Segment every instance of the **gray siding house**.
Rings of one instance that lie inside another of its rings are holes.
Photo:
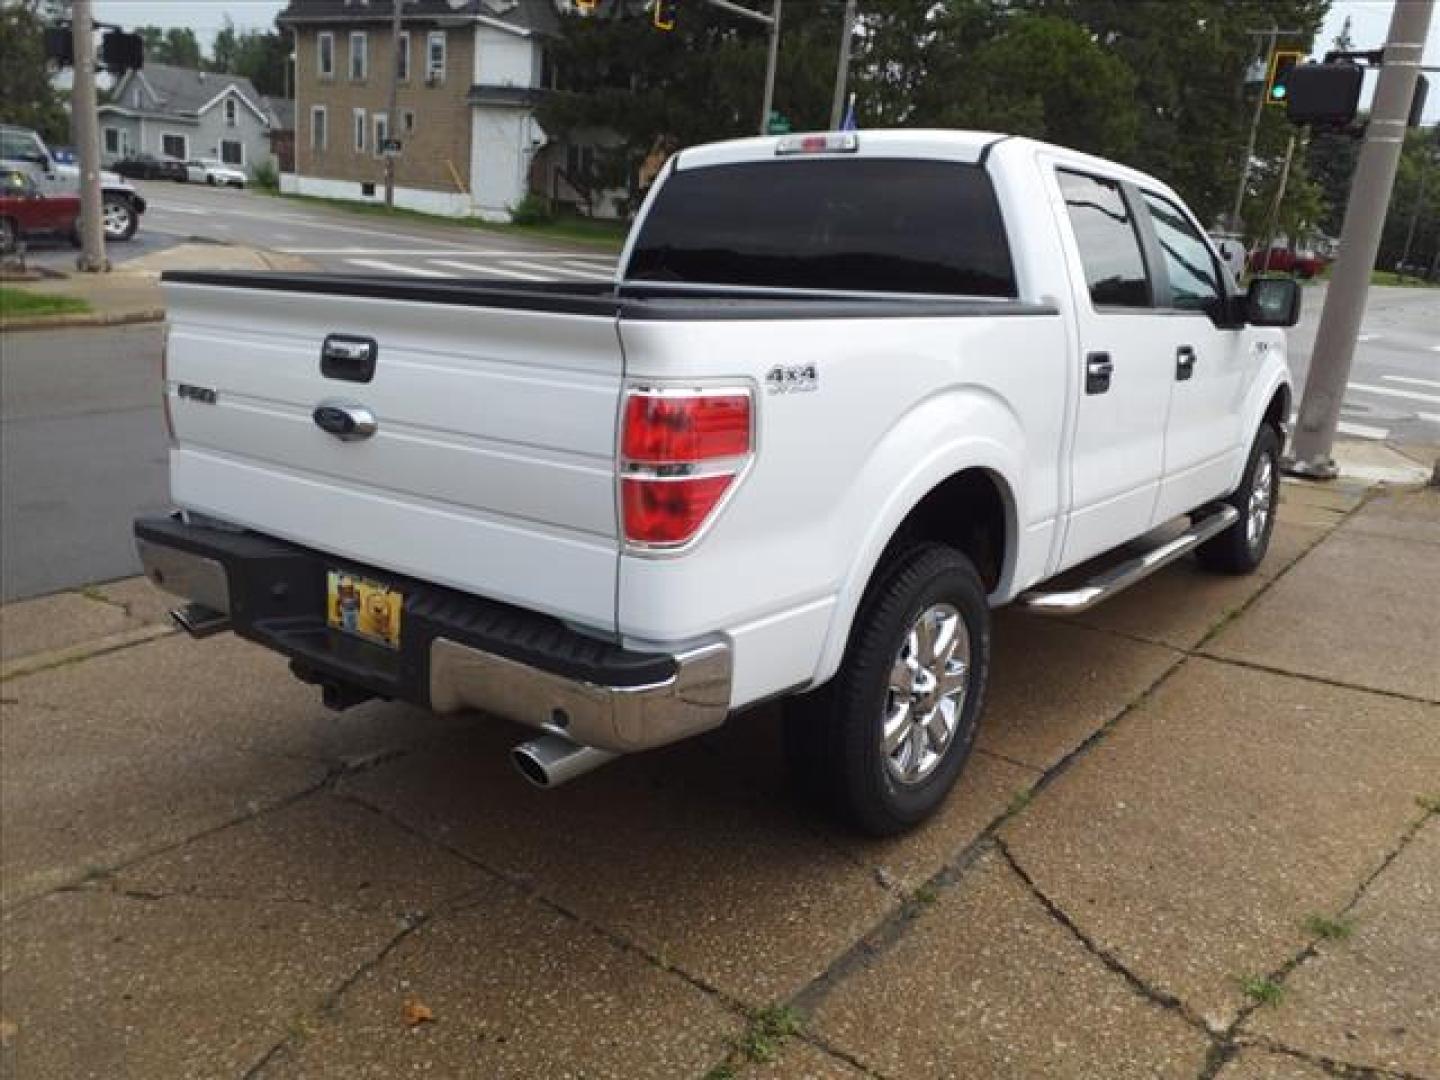
[[[152,64],[123,76],[113,91],[111,102],[99,107],[103,163],[109,164],[138,152],[175,160],[217,159],[250,171],[272,157],[269,133],[279,120],[247,78]]]

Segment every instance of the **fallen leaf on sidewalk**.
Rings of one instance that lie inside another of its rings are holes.
[[[413,999],[407,999],[404,1004],[402,1012],[403,1020],[407,1026],[414,1027],[427,1022],[434,1022],[435,1018],[432,1009],[420,1001]]]

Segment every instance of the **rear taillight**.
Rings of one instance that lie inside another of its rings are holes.
[[[696,537],[717,510],[749,460],[753,449],[753,400],[749,389],[664,389],[646,388],[627,391],[620,442],[621,507],[625,540],[632,545],[649,548],[681,547]]]

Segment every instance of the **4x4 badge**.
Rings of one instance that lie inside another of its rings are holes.
[[[764,378],[769,393],[776,394],[806,392],[818,390],[818,370],[815,364],[784,366],[778,365],[769,370]]]

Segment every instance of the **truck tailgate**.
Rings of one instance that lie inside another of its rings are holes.
[[[301,290],[193,275],[164,282],[170,317],[165,389],[177,440],[171,452],[172,496],[178,505],[342,557],[546,613],[601,630],[614,630],[618,550],[614,470],[615,428],[623,363],[613,310],[596,300],[584,311],[455,302],[427,302],[397,288],[395,298],[381,298],[374,289],[345,290],[343,279]],[[329,335],[374,340],[374,375],[366,381],[322,372],[321,347]],[[345,440],[320,427],[314,411],[328,403],[370,411],[377,425],[370,437]]]

